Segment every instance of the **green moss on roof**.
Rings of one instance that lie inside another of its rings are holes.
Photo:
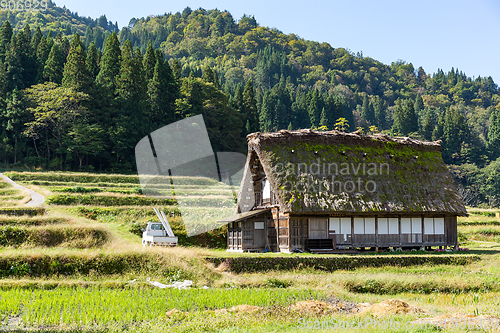
[[[442,159],[439,143],[424,143],[404,138],[391,139],[385,136],[363,136],[333,132],[298,131],[294,132],[283,131],[278,133],[262,134],[258,133],[249,135],[249,145],[257,154],[278,197],[283,210],[300,213],[333,211],[350,212],[431,212],[459,214],[466,214],[465,208],[459,197],[450,175]],[[351,191],[350,187],[356,183],[356,188]]]

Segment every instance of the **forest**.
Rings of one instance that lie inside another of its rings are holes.
[[[395,136],[407,136],[421,140],[442,140],[443,157],[456,181],[465,204],[473,206],[498,206],[500,202],[500,94],[497,85],[491,77],[472,78],[456,68],[431,74],[400,59],[388,65],[343,48],[335,48],[327,43],[305,40],[294,34],[285,34],[278,30],[260,26],[254,17],[245,15],[237,21],[228,11],[185,8],[182,12],[131,19],[128,26],[121,29],[103,16],[98,19],[84,18],[50,2],[48,12],[0,12],[0,163],[10,167],[134,173],[134,146],[141,138],[162,126],[193,115],[203,114],[214,151],[245,151],[247,133],[305,128],[386,133]]]

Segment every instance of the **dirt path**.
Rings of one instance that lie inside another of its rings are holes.
[[[45,200],[44,196],[30,189],[24,187],[16,183],[12,180],[0,172],[0,176],[6,181],[14,187],[14,188],[25,191],[29,193],[31,197],[31,199],[27,204],[26,202],[26,206],[39,206],[45,202]]]

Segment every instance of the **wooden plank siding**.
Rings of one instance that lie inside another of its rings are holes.
[[[445,237],[446,245],[449,246],[456,246],[458,245],[457,232],[457,217],[455,216],[447,216],[449,217],[445,217]]]
[[[336,249],[352,247],[376,247],[380,248],[397,247],[450,246],[456,246],[457,242],[456,236],[457,224],[456,216],[450,217],[426,215],[404,216],[389,215],[385,216],[339,216],[337,225],[334,219],[331,224],[328,216],[313,216],[309,217],[299,216],[292,216],[284,218],[277,209],[273,217],[279,225],[279,251],[289,252],[295,249],[305,250],[305,239],[313,239],[334,238]],[[440,220],[444,220],[444,229],[441,234],[439,228]],[[340,233],[331,231],[329,227],[340,229]],[[347,232],[342,232],[342,225]],[[435,219],[438,226],[434,226]]]
[[[280,212],[278,206],[273,206],[270,213],[249,218],[244,221],[229,223],[228,228],[228,249],[242,251],[263,251],[267,248],[271,252],[290,252],[296,249],[305,250],[306,239],[322,239],[333,238],[336,249],[374,247],[382,248],[395,247],[450,246],[457,246],[457,216],[432,215],[400,216],[389,215],[385,216],[339,216],[330,218],[329,216],[298,216]],[[255,229],[255,222],[264,222],[264,230]]]
[[[272,220],[268,218],[267,214],[261,214],[261,215],[250,217],[242,221],[236,222],[232,222],[228,224],[228,250],[233,251],[261,251],[265,250],[267,244],[269,247],[266,236],[266,230],[270,229],[268,225]]]

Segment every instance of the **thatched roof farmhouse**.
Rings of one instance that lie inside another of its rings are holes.
[[[239,213],[226,219],[229,224],[228,249],[238,251],[257,251],[264,250],[289,252],[295,249],[328,251],[349,248],[365,248],[457,246],[456,217],[467,213],[447,168],[442,159],[440,142],[422,142],[406,138],[393,138],[383,134],[367,135],[334,131],[324,132],[310,130],[284,131],[273,133],[255,133],[248,135],[248,153],[245,172],[238,197]]]

